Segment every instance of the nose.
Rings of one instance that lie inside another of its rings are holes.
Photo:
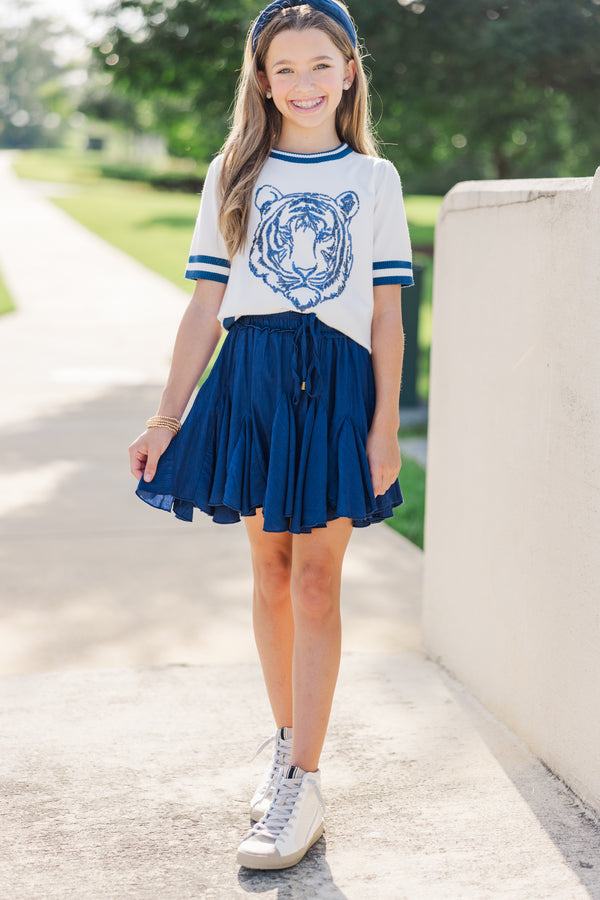
[[[297,87],[303,90],[307,90],[313,86],[314,82],[313,72],[310,70],[305,72],[299,72],[297,82]]]

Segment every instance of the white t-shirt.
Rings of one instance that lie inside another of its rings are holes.
[[[387,284],[413,285],[410,242],[399,176],[391,162],[357,153],[344,143],[335,150],[312,154],[299,154],[273,150],[260,173],[254,191],[246,246],[230,260],[217,224],[219,204],[217,188],[222,156],[215,157],[208,170],[186,272],[186,278],[216,280],[227,285],[218,316],[226,328],[239,316],[287,311],[314,312],[323,322],[349,336],[370,351],[374,285]]]

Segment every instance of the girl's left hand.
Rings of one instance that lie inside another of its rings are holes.
[[[384,494],[391,486],[398,477],[402,463],[396,430],[392,428],[384,428],[373,425],[368,435],[366,448],[374,494],[376,496]]]

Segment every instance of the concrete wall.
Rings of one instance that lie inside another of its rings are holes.
[[[600,811],[600,168],[594,178],[463,183],[453,188],[444,200],[436,230],[434,302],[425,557],[424,632],[427,651],[451,671],[587,802]]]

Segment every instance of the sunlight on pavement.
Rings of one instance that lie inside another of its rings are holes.
[[[74,383],[79,384],[100,384],[108,386],[119,385],[136,385],[148,383],[148,374],[138,370],[132,370],[109,367],[63,367],[52,372],[52,380],[57,383],[66,384]]]
[[[58,460],[51,463],[36,467],[0,475],[0,516],[4,516],[28,506],[47,503],[69,477],[75,472],[83,468],[84,463],[62,460]]]

